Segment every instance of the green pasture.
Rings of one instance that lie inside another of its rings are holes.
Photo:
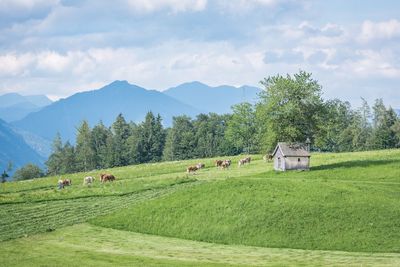
[[[289,265],[318,266],[390,266],[399,265],[400,254],[400,149],[350,153],[313,153],[311,160],[311,171],[294,171],[282,173],[273,171],[271,162],[264,162],[261,155],[253,155],[251,164],[238,168],[237,161],[243,156],[229,157],[233,162],[229,170],[221,170],[214,166],[215,158],[145,164],[61,176],[73,180],[72,186],[58,191],[57,180],[61,177],[48,177],[28,181],[4,183],[0,187],[0,266],[170,266],[285,266]],[[101,184],[98,178],[100,173],[113,173],[117,178],[116,182]],[[204,162],[207,166],[193,175],[186,174],[186,166]],[[95,176],[98,180],[91,186],[83,185],[83,178],[88,175]]]
[[[106,266],[400,266],[400,254],[390,253],[371,253],[290,249],[229,245],[225,245],[187,240],[122,231],[85,224],[79,224],[73,226],[60,229],[53,232],[4,242],[0,243],[0,254],[3,266]]]

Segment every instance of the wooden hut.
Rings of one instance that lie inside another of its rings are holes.
[[[272,155],[274,160],[274,169],[279,171],[294,170],[309,170],[310,158],[310,154],[308,150],[308,146],[306,146],[299,144],[291,144],[287,143],[279,142],[276,147]]]

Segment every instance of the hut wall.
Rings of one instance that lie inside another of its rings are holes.
[[[285,169],[285,159],[282,154],[280,150],[281,149],[278,149],[274,156],[274,169],[276,170],[280,170],[284,171]]]
[[[309,165],[310,161],[309,157],[286,157],[285,160],[285,169],[288,170],[309,170]]]

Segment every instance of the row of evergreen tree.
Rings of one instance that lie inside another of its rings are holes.
[[[226,125],[230,115],[201,114],[194,120],[186,116],[178,116],[173,118],[173,127],[169,129],[163,128],[161,115],[155,116],[152,112],[148,112],[143,122],[139,124],[126,121],[122,114],[118,115],[114,123],[108,128],[101,121],[91,129],[87,121],[83,121],[77,129],[76,142],[75,147],[68,141],[64,144],[59,133],[55,138],[52,147],[53,151],[46,163],[48,174],[59,174],[120,166],[165,160],[178,160],[197,157],[210,157],[218,155],[226,155],[239,153],[225,138]]]
[[[231,114],[220,115],[212,113],[198,115],[195,119],[185,116],[174,117],[172,127],[164,129],[160,115],[155,116],[152,112],[148,112],[143,122],[139,124],[126,121],[121,113],[109,128],[100,122],[92,128],[84,120],[77,129],[75,146],[68,142],[63,143],[58,133],[53,143],[53,152],[46,163],[48,174],[58,174],[150,162],[231,155],[242,153],[263,153],[270,152],[278,141],[293,142],[304,142],[307,138],[311,138],[313,150],[337,152],[393,148],[400,147],[400,119],[392,108],[387,108],[381,99],[376,100],[371,110],[365,99],[361,108],[353,110],[349,103],[337,99],[325,101],[321,98],[322,93],[321,86],[309,74],[300,70],[299,74],[283,76],[278,75],[265,79],[261,82],[266,88],[261,94],[259,102],[254,105],[244,103],[233,106]]]

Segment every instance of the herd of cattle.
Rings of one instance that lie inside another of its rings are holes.
[[[232,161],[229,159],[225,159],[227,160],[215,160],[215,165],[217,168],[224,169],[228,169],[231,165]],[[196,171],[201,169],[205,167],[205,163],[198,163],[198,164],[191,166],[190,165],[187,169],[187,174],[193,173],[193,175]],[[100,182],[103,183],[109,181],[113,181],[116,179],[114,175],[110,174],[101,174],[100,177]],[[69,186],[73,184],[72,183],[71,179],[60,179],[58,182],[58,188],[61,189],[65,187],[65,186]],[[83,183],[85,185],[90,185],[95,182],[95,177],[91,176],[88,176],[84,178]],[[251,162],[251,157],[245,157],[247,158],[240,159],[238,162],[238,167],[242,166]],[[272,160],[273,156],[270,154],[268,154],[263,156],[264,161],[268,161]]]
[[[216,167],[222,169],[228,169],[231,165],[232,161],[229,159],[225,159],[227,160],[215,160],[215,162],[214,162]],[[187,173],[194,173],[198,170],[205,167],[205,164],[203,163],[198,163],[198,164],[191,166],[190,165],[187,169]],[[239,167],[250,163],[251,161],[251,157],[248,157],[241,159],[238,161],[238,165]]]
[[[72,185],[72,180],[70,179],[62,179],[58,180],[58,188],[61,189],[65,187],[65,186],[69,186]],[[110,174],[101,174],[100,177],[100,181],[101,183],[109,181],[113,181],[116,179],[114,175]],[[83,179],[83,184],[86,185],[90,185],[95,182],[95,177],[91,176],[88,176]]]

